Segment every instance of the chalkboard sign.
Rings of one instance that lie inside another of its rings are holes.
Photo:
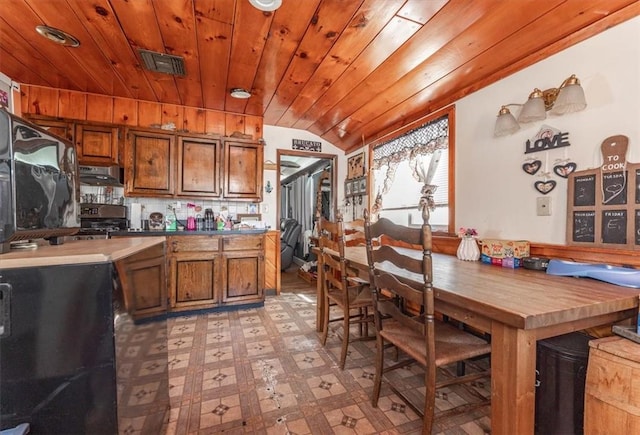
[[[573,234],[572,239],[574,242],[591,243],[595,241],[595,211],[588,211],[586,212],[574,212],[573,219]]]
[[[614,172],[603,174],[602,178],[603,200],[603,205],[621,205],[627,203],[627,171],[621,171],[619,172]]]
[[[604,243],[621,245],[627,243],[627,210],[608,210],[602,212],[602,242]]]
[[[594,173],[589,175],[579,176],[574,177],[574,191],[573,200],[574,206],[594,206],[596,201],[595,199],[596,193],[595,187],[596,183],[596,177]]]
[[[574,246],[582,246],[605,247],[609,249],[621,249],[640,250],[640,163],[632,163],[626,162],[625,167],[607,172],[601,167],[574,172],[568,176],[567,221],[566,244]]]

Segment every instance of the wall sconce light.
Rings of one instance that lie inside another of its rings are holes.
[[[273,187],[270,182],[271,181],[267,181],[265,188],[265,190],[267,193],[271,193],[273,191]]]
[[[496,137],[512,134],[520,128],[520,123],[525,123],[543,120],[546,118],[546,112],[549,111],[553,114],[558,115],[579,111],[584,109],[587,105],[584,92],[575,74],[563,81],[559,88],[552,88],[542,91],[536,87],[524,104],[516,104],[512,103],[502,106],[497,117],[494,132]],[[517,120],[509,110],[507,106],[521,106],[522,108]]]

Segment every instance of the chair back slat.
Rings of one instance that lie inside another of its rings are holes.
[[[346,247],[355,246],[365,246],[366,243],[364,231],[364,219],[357,219],[349,222],[344,222],[344,242]]]
[[[394,222],[386,218],[380,218],[379,220],[368,225],[369,235],[372,239],[377,239],[384,235],[386,238],[406,244],[410,245],[417,246],[422,244],[422,232],[421,228],[408,227],[394,223]]]
[[[410,274],[423,275],[423,265],[422,258],[415,258],[409,257],[391,246],[384,245],[379,248],[372,251],[372,260],[376,263],[386,262],[399,270],[394,270],[400,274],[402,269]]]

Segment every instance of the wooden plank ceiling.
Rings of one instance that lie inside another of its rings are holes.
[[[633,0],[285,0],[275,13],[258,11],[246,0],[0,0],[0,71],[20,83],[262,116],[265,124],[309,130],[347,151],[402,126],[613,25],[640,14],[640,2]],[[186,72],[185,78],[145,70],[137,49],[144,49],[184,57]],[[61,47],[37,34],[34,29],[37,25],[49,25],[74,35],[82,44],[76,48]],[[248,101],[230,98],[229,89],[239,87],[252,91]],[[557,86],[564,77],[542,79],[540,86]],[[499,110],[499,103],[487,110]]]

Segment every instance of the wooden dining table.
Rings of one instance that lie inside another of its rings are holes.
[[[491,335],[491,430],[493,434],[519,435],[534,434],[536,366],[536,341],[588,328],[604,325],[636,317],[638,313],[640,289],[627,288],[591,279],[550,275],[542,271],[508,268],[476,262],[462,261],[453,256],[433,253],[433,285],[437,311]],[[365,246],[345,247],[345,258],[351,266],[367,274],[368,265]],[[319,263],[318,268],[318,330],[322,329],[321,267]],[[422,255],[421,251],[414,250],[414,255]]]

